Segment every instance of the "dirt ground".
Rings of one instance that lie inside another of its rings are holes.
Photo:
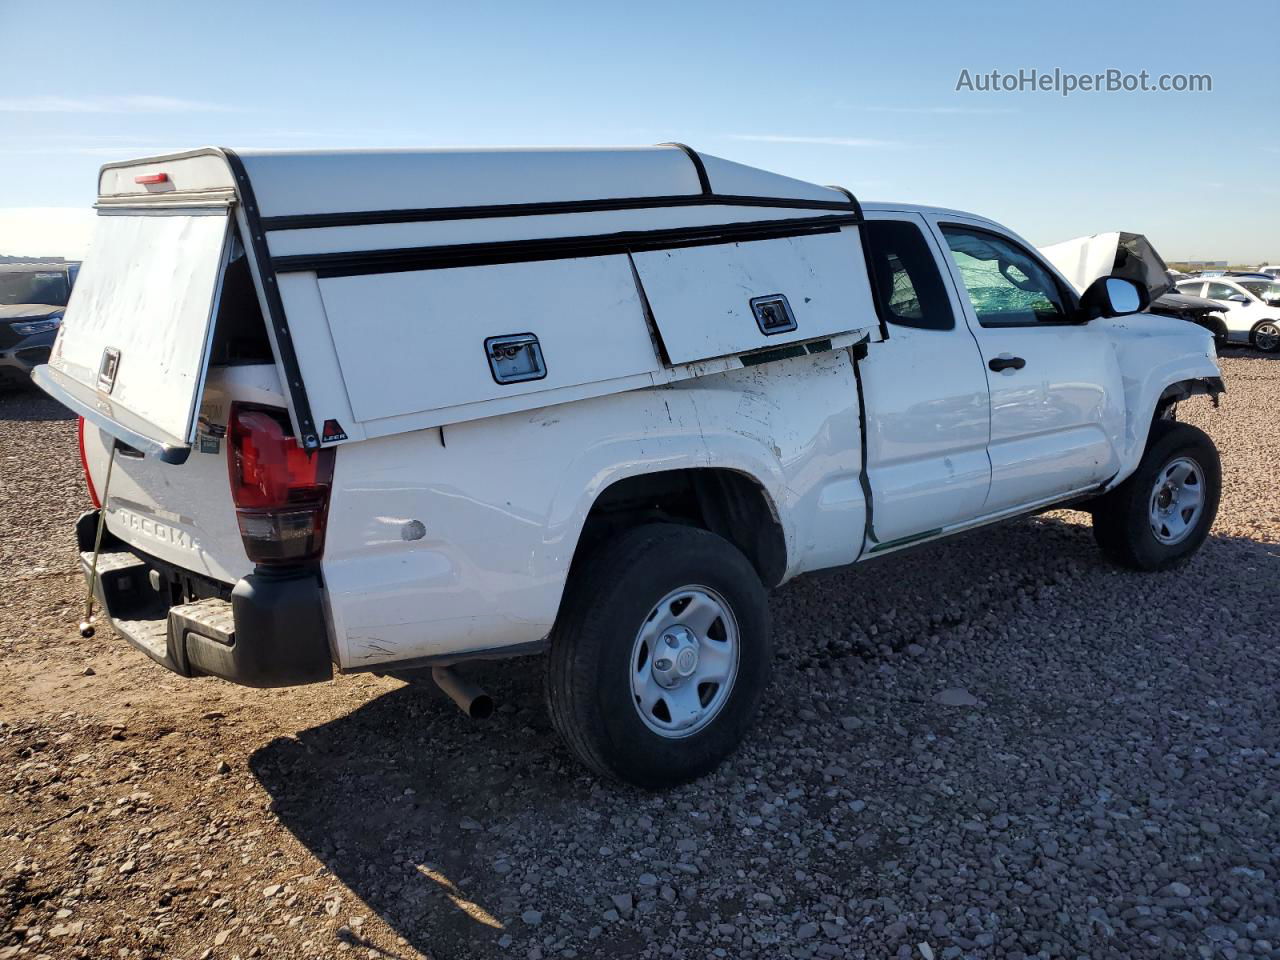
[[[541,702],[539,660],[486,665],[474,671],[501,704],[491,721],[471,722],[431,688],[357,674],[310,687],[264,692],[170,675],[104,628],[90,641],[76,635],[84,586],[76,571],[71,523],[87,505],[72,420],[35,391],[0,398],[0,958],[643,956],[663,957],[1279,956],[1280,730],[1278,715],[1280,592],[1280,360],[1236,350],[1223,360],[1229,391],[1220,411],[1198,398],[1182,410],[1221,445],[1227,489],[1213,538],[1186,570],[1147,578],[1110,569],[1094,550],[1085,515],[1062,511],[856,568],[801,579],[777,591],[772,606],[780,658],[764,715],[741,752],[704,782],[658,796],[603,783],[583,773],[552,733]]]

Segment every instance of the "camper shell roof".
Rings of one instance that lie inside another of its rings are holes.
[[[440,214],[455,219],[477,216],[531,215],[710,203],[843,210],[858,208],[848,191],[814,184],[699,153],[681,144],[656,146],[601,148],[464,148],[348,150],[237,150],[216,147],[104,165],[100,171],[99,194],[103,200],[159,199],[168,194],[210,193],[235,189],[234,167],[242,166],[261,202],[260,215],[269,230],[414,221]],[[137,183],[138,178],[163,173],[170,175],[168,183]]]
[[[176,250],[184,251],[165,277],[183,280],[184,311],[183,390],[168,401],[168,429],[151,431],[160,456],[179,460],[193,441],[195,409],[210,350],[222,274],[233,264],[247,264],[298,439],[308,449],[699,376],[786,351],[826,349],[877,330],[857,232],[863,213],[854,195],[706,155],[678,143],[645,147],[267,151],[211,148],[105,165],[99,176],[100,229],[108,246],[140,250],[117,263],[92,263],[69,326],[93,332],[67,342],[75,357],[56,352],[48,378],[83,412],[93,412],[95,384],[109,381],[95,373],[108,330],[120,341],[137,305],[121,302],[119,277],[129,276],[128,296],[156,311],[151,327],[176,330],[157,301],[155,269]],[[140,372],[161,347],[144,340],[106,345],[125,353],[113,402],[122,423],[129,408],[120,391],[151,407],[128,436],[144,439],[170,381]],[[539,334],[546,365],[539,376],[500,381],[485,356],[488,341]],[[223,235],[203,221],[211,216],[228,225]]]

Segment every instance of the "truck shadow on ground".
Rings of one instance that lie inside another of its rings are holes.
[[[1222,348],[1217,351],[1222,358],[1238,358],[1254,360],[1261,360],[1280,361],[1280,351],[1274,352],[1264,352],[1248,346],[1234,345]]]
[[[267,744],[251,757],[251,769],[271,796],[279,820],[329,869],[343,888],[340,918],[363,910],[352,895],[377,914],[413,949],[436,958],[501,955],[505,937],[547,939],[564,910],[582,930],[611,906],[599,882],[582,879],[580,897],[568,898],[577,877],[597,869],[604,847],[637,817],[678,817],[678,809],[708,805],[701,790],[721,794],[755,778],[753,750],[772,750],[797,721],[793,708],[798,691],[825,685],[820,695],[833,704],[857,702],[860,686],[875,683],[890,650],[930,642],[991,612],[992,597],[1010,597],[1001,614],[1014,625],[1037,618],[1037,589],[1065,587],[1072,609],[1087,612],[1100,578],[1131,577],[1141,591],[1141,576],[1116,571],[1100,560],[1086,524],[1041,517],[868,564],[800,579],[776,592],[773,602],[778,664],[768,702],[747,746],[706,781],[658,797],[585,776],[552,732],[542,703],[541,660],[506,661],[471,670],[500,703],[492,720],[472,723],[429,684],[407,684],[334,721]],[[1280,576],[1280,545],[1215,536],[1187,571],[1166,576],[1202,580],[1222,561],[1253,564],[1261,575]],[[607,923],[593,946],[622,956],[643,947],[645,919]],[[711,805],[706,847],[735,850],[744,842],[738,813]],[[854,772],[896,749],[875,736],[852,741],[841,763]],[[1034,722],[1055,723],[1048,699],[1029,706],[1012,696],[1009,715],[993,703],[989,720],[1012,727],[1027,723],[1026,710],[1043,712]],[[750,906],[724,901],[684,905],[688,924],[715,914],[732,916]],[[905,692],[906,711],[892,720],[910,725],[910,703],[927,701],[931,691]],[[990,772],[976,761],[955,776],[985,783]],[[829,868],[854,873],[858,859],[882,855],[872,849],[852,851],[851,862]],[[355,931],[340,927],[339,937],[362,949],[374,946]],[[801,784],[821,806],[822,776]],[[714,863],[730,879],[737,864],[728,856]],[[546,944],[547,956],[576,943],[568,940]],[[924,810],[929,798],[894,797]],[[975,594],[974,584],[990,580],[991,591]],[[833,676],[826,669],[837,660],[846,665]],[[857,787],[874,796],[872,779]],[[648,869],[628,862],[608,868]]]
[[[26,422],[64,420],[75,420],[76,415],[33,385],[24,385],[17,387],[0,387],[0,421]]]

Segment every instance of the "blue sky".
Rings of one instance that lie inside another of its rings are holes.
[[[93,201],[96,168],[105,161],[206,144],[277,147],[648,143],[678,139],[701,150],[818,182],[844,184],[861,197],[951,205],[993,216],[1039,245],[1112,228],[1146,232],[1166,258],[1218,257],[1240,262],[1280,262],[1280,72],[1274,48],[1280,10],[1274,2],[1233,4],[1228,27],[1198,3],[832,3],[663,3],[221,3],[30,3],[0,0],[0,131],[0,229],[26,223],[42,238],[70,215],[45,208],[87,208]],[[957,93],[960,72],[1016,71],[1210,73],[1214,89],[1207,93]]]

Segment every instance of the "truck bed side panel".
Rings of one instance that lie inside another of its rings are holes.
[[[338,451],[324,565],[340,663],[344,669],[366,669],[396,661],[537,642],[547,635],[556,616],[570,562],[590,506],[605,488],[629,475],[687,468],[722,467],[748,474],[762,485],[782,523],[788,548],[787,575],[854,560],[865,531],[865,503],[861,494],[857,396],[849,350],[784,360],[653,388],[348,445]]]

